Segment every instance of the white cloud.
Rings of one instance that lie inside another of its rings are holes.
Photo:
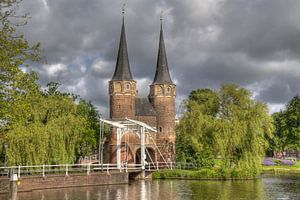
[[[268,103],[267,105],[269,109],[269,113],[272,114],[273,113],[278,112],[285,109],[285,104],[272,104]]]
[[[47,10],[45,11],[49,11],[49,8],[47,0],[41,0],[43,4],[45,9]]]
[[[68,67],[64,64],[60,63],[55,63],[57,64],[43,65],[43,68],[46,72],[49,77],[55,77],[59,76],[59,74],[65,73],[67,71]]]
[[[91,70],[93,75],[96,76],[100,78],[107,77],[111,76],[112,77],[114,66],[115,68],[115,63],[106,61],[102,59],[96,59],[91,65]]]

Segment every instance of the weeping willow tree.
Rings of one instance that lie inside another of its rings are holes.
[[[265,136],[271,137],[273,130],[272,118],[268,115],[268,111],[266,105],[251,99],[251,94],[248,90],[232,85],[223,85],[219,93],[220,99],[220,109],[218,121],[216,128],[215,141],[216,146],[215,147],[218,151],[222,159],[222,168],[233,168],[237,171],[244,172],[250,172],[250,174],[257,175],[261,167],[261,161],[267,147],[269,146]]]
[[[18,106],[13,107],[14,112],[12,124],[6,135],[6,140],[9,145],[7,154],[10,165],[22,165],[45,164],[52,164],[73,163],[77,161],[76,152],[87,124],[87,119],[83,116],[78,114],[79,105],[75,103],[72,95],[61,93],[57,90],[58,84],[49,84],[47,90],[30,97],[30,101],[25,98],[23,103],[19,102]],[[32,106],[27,107],[28,103]],[[23,112],[25,107],[26,112]]]
[[[261,166],[261,160],[268,145],[265,135],[271,136],[273,129],[272,120],[268,113],[266,105],[251,99],[251,93],[247,90],[234,85],[223,85],[218,92],[207,89],[193,91],[184,105],[186,109],[178,127],[178,135],[179,147],[184,146],[192,150],[190,156],[181,148],[177,148],[177,153],[181,160],[184,156],[196,159],[202,158],[207,163],[211,163],[212,158],[220,158],[221,162],[220,167],[223,170],[229,169],[244,177],[255,176],[259,173]]]

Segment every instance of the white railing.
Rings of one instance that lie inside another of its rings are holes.
[[[108,173],[115,171],[120,171],[120,172],[124,171],[128,172],[133,171],[139,171],[143,170],[148,171],[154,171],[164,169],[195,169],[199,167],[192,163],[191,163],[159,162],[152,162],[150,163],[146,163],[144,167],[140,164],[132,164],[122,163],[121,168],[118,168],[117,164],[72,164],[50,165],[42,165],[24,166],[20,166],[0,167],[0,176],[8,176],[11,174],[17,174],[19,178],[22,176],[41,176],[45,177],[47,175],[64,174],[67,176],[73,173],[85,173],[88,175],[93,172],[98,172],[100,171]]]

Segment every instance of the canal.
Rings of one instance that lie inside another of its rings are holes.
[[[136,181],[131,182],[129,185],[116,185],[93,187],[85,187],[58,189],[39,190],[30,192],[18,193],[18,200],[103,200],[124,200],[128,199],[133,200],[137,199],[142,200],[158,199],[165,200],[190,200],[188,199],[197,200],[274,200],[300,200],[300,176],[284,176],[264,175],[261,179],[244,181],[213,181],[179,180],[158,180]],[[0,196],[0,199],[4,199],[4,196]]]

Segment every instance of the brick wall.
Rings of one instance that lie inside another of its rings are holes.
[[[90,175],[82,174],[70,174],[69,176],[61,175],[51,175],[43,177],[39,176],[33,176],[21,177],[20,181],[20,185],[18,187],[19,192],[27,191],[39,189],[62,188],[67,187],[90,186],[102,185],[117,184],[128,184],[128,173],[121,173],[113,172],[109,174],[103,173],[91,173]],[[8,192],[9,178],[0,178],[0,194],[6,193]]]

